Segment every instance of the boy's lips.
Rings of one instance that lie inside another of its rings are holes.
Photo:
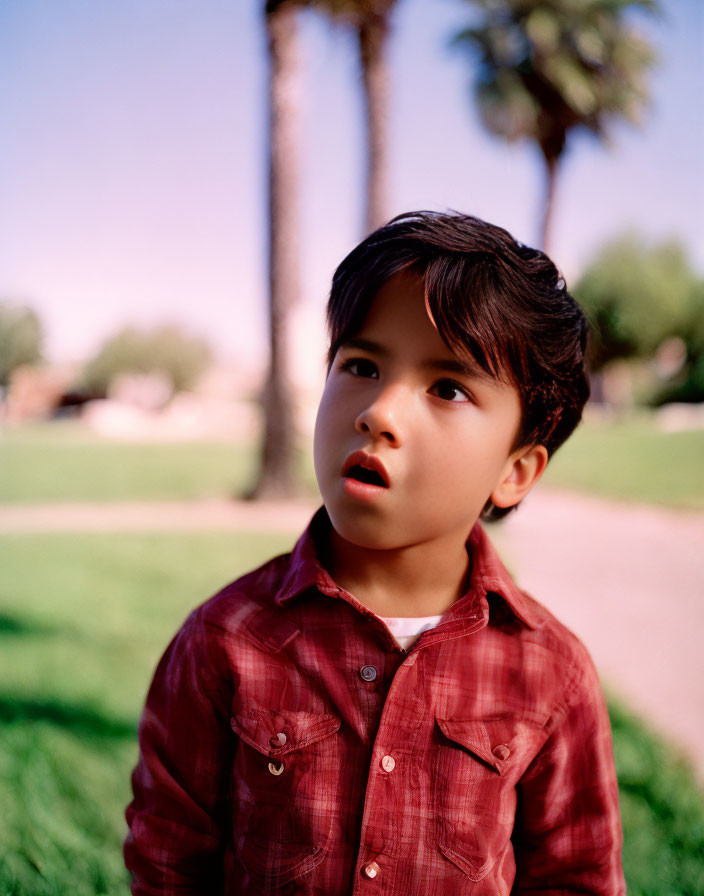
[[[366,484],[377,487],[390,488],[390,477],[383,464],[376,456],[368,454],[362,450],[358,450],[349,455],[344,464],[341,472],[342,478],[350,478],[357,481],[364,481]],[[369,479],[364,479],[360,480],[359,476],[354,476],[355,472],[361,475],[361,471],[369,471],[373,476]],[[374,479],[380,480],[375,482]]]

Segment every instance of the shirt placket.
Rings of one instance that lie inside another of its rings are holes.
[[[467,616],[461,625],[443,631],[434,630],[422,636],[396,671],[385,701],[373,749],[366,789],[359,850],[356,863],[353,896],[401,896],[397,883],[405,877],[400,872],[399,864],[418,860],[418,852],[412,856],[405,853],[401,843],[413,843],[421,850],[426,838],[421,801],[425,799],[420,788],[420,762],[427,757],[434,717],[434,705],[432,677],[426,674],[429,662],[432,667],[435,650],[441,643],[472,635],[486,625],[486,618],[480,607]]]
[[[387,695],[373,749],[367,783],[359,849],[355,870],[354,894],[393,893],[394,870],[396,863],[403,859],[399,847],[399,826],[405,823],[420,824],[417,814],[408,803],[414,789],[408,779],[418,771],[411,766],[418,736],[424,721],[424,701],[420,684],[422,676],[420,667],[416,665],[421,654],[414,650],[398,667]],[[405,807],[408,812],[405,822],[402,817]]]

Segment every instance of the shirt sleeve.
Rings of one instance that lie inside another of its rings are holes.
[[[513,838],[517,869],[513,892],[559,896],[574,893],[604,896],[623,896],[625,889],[621,859],[622,833],[609,718],[597,674],[586,650],[569,699],[558,713],[558,721],[543,747],[518,784],[519,809]]]
[[[195,611],[168,647],[156,670],[139,726],[140,757],[132,777],[134,798],[125,812],[129,829],[124,848],[125,864],[133,874],[132,892],[135,896],[216,893],[222,890],[223,845],[228,787],[227,775],[235,743],[230,724],[231,697],[218,674],[212,645],[200,621],[200,611]]]

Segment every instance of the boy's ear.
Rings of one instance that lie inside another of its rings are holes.
[[[497,507],[510,507],[520,502],[528,493],[541,477],[546,467],[548,459],[547,449],[542,445],[534,445],[519,449],[510,456],[499,480],[490,496],[491,502]]]

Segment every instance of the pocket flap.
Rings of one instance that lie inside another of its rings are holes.
[[[287,843],[273,841],[269,838],[265,839],[248,834],[245,838],[240,856],[242,863],[249,873],[261,883],[265,882],[280,887],[315,868],[325,857],[326,849],[321,846],[307,846],[291,842]]]
[[[536,736],[539,730],[536,725],[519,721],[511,717],[487,720],[467,719],[449,719],[435,718],[445,737],[462,747],[501,775],[505,772],[536,743]]]
[[[322,740],[338,731],[341,725],[340,718],[332,714],[319,714],[300,711],[277,711],[261,709],[248,709],[234,714],[231,718],[231,726],[236,734],[247,744],[265,756],[280,759],[293,752]]]

